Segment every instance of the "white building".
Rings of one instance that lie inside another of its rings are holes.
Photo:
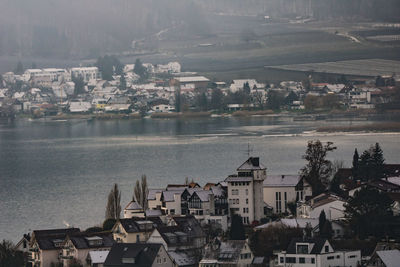
[[[327,220],[336,220],[344,218],[344,213],[345,209],[344,205],[346,202],[341,198],[335,195],[328,193],[323,193],[306,202],[300,203],[297,207],[297,217],[302,218],[313,218],[318,219],[321,212],[324,210]]]
[[[84,81],[87,82],[91,80],[95,80],[100,79],[100,75],[99,71],[97,67],[75,67],[77,68],[72,68],[70,69],[71,77],[83,77]]]
[[[145,217],[144,211],[141,205],[135,201],[132,201],[128,203],[128,204],[124,209],[124,218],[130,218],[134,217],[143,218]]]
[[[241,79],[237,80],[233,80],[232,84],[230,86],[230,91],[234,93],[240,90],[243,90],[244,85],[247,83],[249,84],[250,90],[254,89],[255,88],[261,89],[266,87],[266,85],[262,83],[258,83],[255,79]]]
[[[276,266],[307,267],[323,267],[332,266],[355,267],[360,266],[361,262],[361,250],[353,251],[335,251],[327,239],[315,238],[317,239],[296,238],[292,239],[286,251],[278,252],[278,261]]]
[[[288,203],[291,202],[304,201],[307,196],[312,196],[312,189],[309,183],[298,175],[277,175],[273,176],[269,176],[264,180],[263,185],[263,197],[264,201],[268,206],[273,207],[273,213],[280,213],[289,212],[288,207]]]
[[[224,180],[227,182],[228,198],[229,207],[231,216],[236,213],[241,216],[244,224],[250,224],[254,221],[258,221],[264,217],[263,185],[263,182],[266,178],[266,169],[259,161],[259,157],[251,157],[241,165],[237,170],[237,174],[229,176]]]

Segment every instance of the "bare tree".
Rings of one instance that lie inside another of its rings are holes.
[[[136,200],[142,207],[145,211],[147,208],[147,202],[148,190],[147,179],[146,175],[142,175],[141,180],[142,181],[137,180],[134,189],[134,193],[133,200]]]
[[[107,219],[114,219],[116,220],[120,218],[121,208],[121,203],[120,205],[121,199],[121,193],[118,188],[118,184],[114,184],[114,185],[108,196],[108,200],[106,208],[105,217]]]

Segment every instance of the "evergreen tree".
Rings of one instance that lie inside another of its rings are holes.
[[[23,65],[21,61],[20,60],[17,64],[16,69],[15,67],[14,73],[20,75],[24,73],[24,69]]]
[[[324,225],[320,231],[320,235],[322,238],[331,239],[332,239],[332,225],[330,221],[328,219],[324,224]]]
[[[373,165],[373,175],[374,175],[373,179],[379,179],[384,178],[386,177],[385,170],[384,166],[385,160],[383,156],[383,152],[379,144],[380,143],[376,143],[374,147],[372,149],[372,153],[371,153]]]
[[[83,78],[80,74],[78,77],[74,76],[72,77],[72,81],[73,81],[75,85],[74,90],[74,95],[77,96],[77,95],[85,93],[84,86],[85,88],[85,83]]]
[[[127,85],[126,82],[125,76],[123,73],[120,77],[120,84],[119,88],[122,90],[126,90]]]
[[[230,240],[244,240],[246,239],[245,234],[245,230],[243,224],[241,215],[235,214],[232,216],[231,228],[230,229],[229,236]]]
[[[367,237],[371,235],[380,238],[392,234],[393,228],[390,224],[393,222],[393,218],[392,207],[393,201],[386,192],[380,192],[375,189],[363,188],[354,193],[353,197],[350,197],[345,205],[345,217],[351,228],[358,237],[363,238]]]
[[[352,171],[353,179],[356,180],[358,179],[359,165],[359,155],[357,149],[357,147],[354,152],[352,164]]]
[[[244,93],[248,95],[250,94],[251,90],[250,86],[248,82],[246,82],[245,84],[244,82],[243,89]]]
[[[223,108],[223,94],[221,90],[217,88],[216,88],[212,91],[211,100],[211,105],[212,109],[219,110],[221,111]]]
[[[319,232],[322,233],[323,229],[324,226],[327,220],[326,217],[325,211],[323,209],[320,213],[319,218]]]
[[[116,220],[120,218],[121,208],[120,201],[121,203],[121,193],[118,188],[118,184],[114,184],[114,185],[108,196],[108,200],[106,208],[105,217],[107,219],[114,219]]]
[[[139,75],[142,80],[147,79],[148,75],[147,69],[144,67],[140,59],[136,59],[134,69],[133,71],[138,75]]]
[[[182,98],[181,93],[181,89],[179,85],[176,89],[175,100],[175,111],[177,112],[181,112],[181,102]]]

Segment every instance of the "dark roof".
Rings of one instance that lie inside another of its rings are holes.
[[[63,242],[67,235],[70,234],[79,233],[81,229],[77,228],[68,228],[67,229],[63,229],[41,230],[37,230],[33,231],[31,242],[35,242],[36,241],[38,245],[41,250],[53,250],[60,249],[59,245],[56,248],[55,244]]]
[[[299,243],[303,243],[314,244],[314,245],[310,253],[311,254],[320,254],[324,245],[327,240],[328,239],[318,238],[309,239],[297,238],[293,238],[290,243],[287,249],[287,254],[297,254],[296,251],[296,244]]]
[[[89,234],[85,233],[81,233],[79,234],[68,236],[68,237],[72,242],[74,244],[75,248],[79,249],[98,248],[111,247],[115,242],[113,239],[112,234],[108,233],[97,233]],[[88,241],[91,239],[101,239],[101,243],[93,243]]]
[[[260,157],[250,157],[249,159],[245,161],[242,165],[237,168],[237,171],[246,170],[259,170],[266,169],[266,167],[265,167],[260,163],[259,158]]]
[[[153,230],[153,228],[157,227],[163,224],[159,217],[150,217],[145,219],[143,218],[130,218],[120,219],[119,221],[127,233],[132,233],[143,232],[143,230],[141,230],[139,225],[141,221],[142,222],[146,222],[144,221],[152,222],[152,226],[151,229],[145,229],[148,230]]]
[[[125,267],[130,266],[144,266],[142,267],[148,266],[152,266],[153,263],[162,245],[160,244],[136,243],[115,243],[112,247],[105,261],[104,265],[105,267],[112,266],[121,266]],[[134,258],[134,263],[123,263],[123,258]]]
[[[179,227],[191,238],[201,237],[205,237],[205,234],[199,222],[195,218],[195,217],[191,215],[186,215],[188,216],[177,216],[173,217],[174,220]]]

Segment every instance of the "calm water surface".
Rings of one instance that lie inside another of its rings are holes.
[[[390,163],[399,163],[400,147],[400,135],[393,133],[372,133],[358,134],[354,133],[318,134],[312,131],[319,126],[339,123],[326,121],[310,122],[294,122],[289,119],[262,117],[248,118],[216,118],[184,120],[145,120],[42,122],[20,120],[11,125],[0,125],[0,239],[10,239],[15,242],[26,232],[37,229],[63,227],[68,224],[84,229],[90,226],[99,224],[103,221],[107,195],[114,183],[118,183],[122,190],[122,206],[126,205],[132,195],[134,183],[142,174],[146,174],[151,187],[164,187],[168,183],[183,183],[186,177],[192,178],[203,185],[207,182],[218,182],[234,172],[236,167],[247,158],[247,147],[249,143],[253,149],[252,155],[260,156],[262,162],[267,166],[269,174],[296,174],[305,163],[301,158],[308,140],[317,139],[334,142],[339,148],[329,157],[342,160],[349,166],[351,161],[354,148],[365,149],[372,143],[379,142],[382,146],[386,160]]]

